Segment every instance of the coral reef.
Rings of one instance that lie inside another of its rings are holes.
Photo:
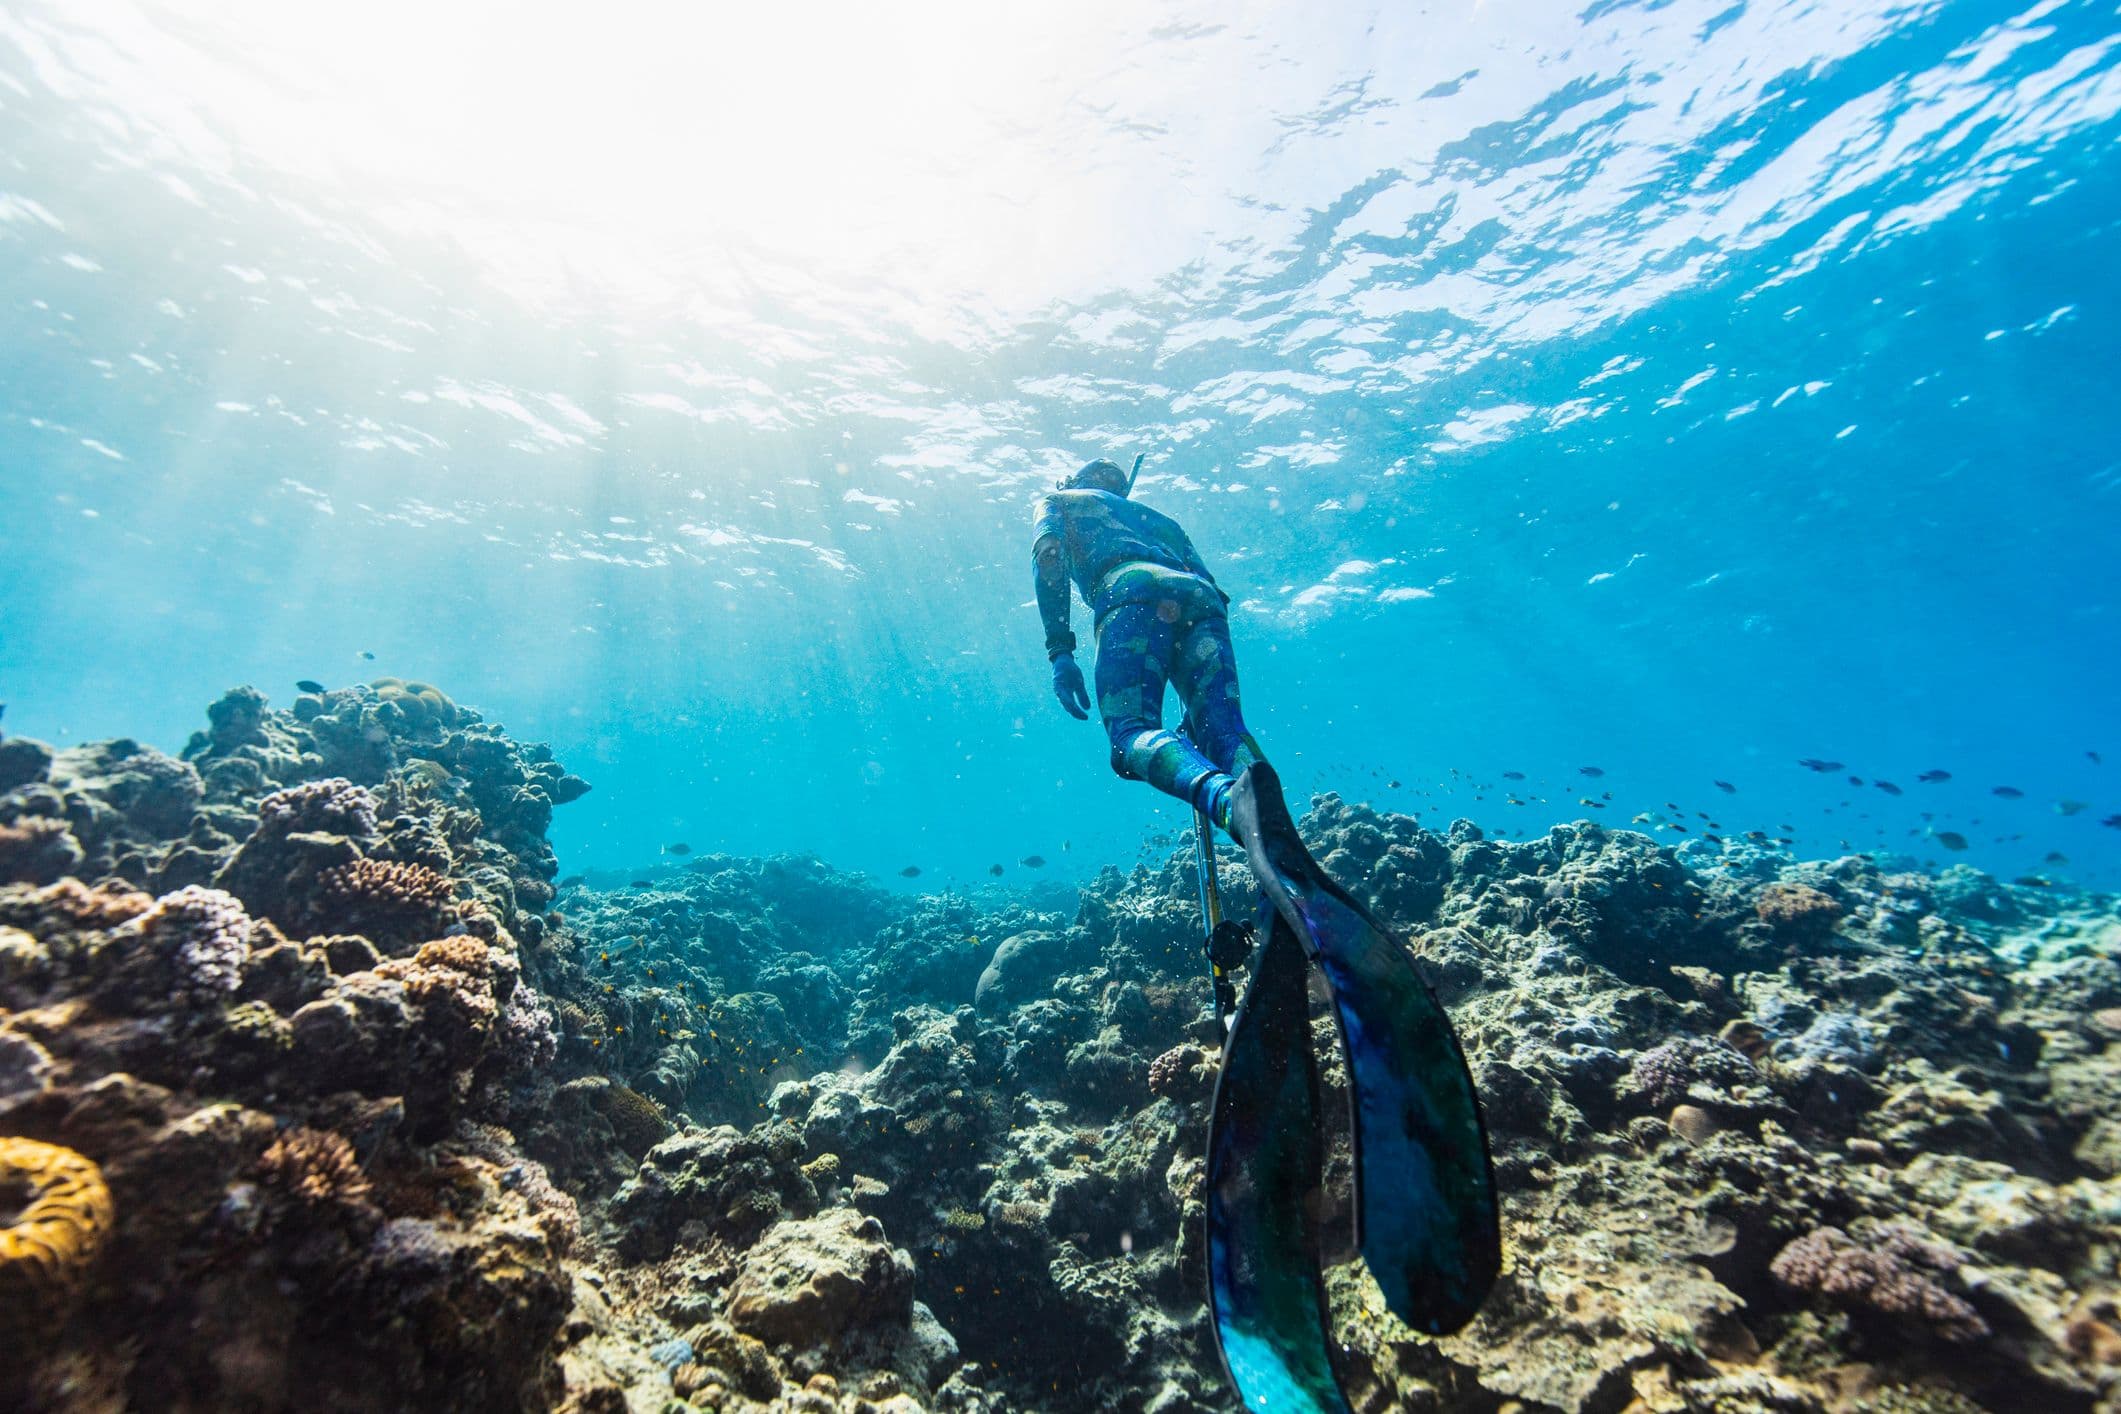
[[[16,1407],[267,1407],[789,1411],[1228,1410],[1202,1303],[1203,1146],[1219,1045],[1201,965],[1189,851],[1058,894],[904,897],[810,859],[706,856],[656,868],[646,888],[552,893],[551,812],[588,786],[428,684],[391,680],[303,695],[285,712],[247,688],[224,695],[178,760],[126,740],[63,749],[0,741],[0,1135],[7,1240],[0,1308],[38,1333],[32,1358],[0,1369],[0,1403]],[[1302,827],[1335,876],[1401,928],[1460,1029],[1483,1093],[1504,1200],[1506,1272],[1474,1324],[1440,1341],[1398,1326],[1357,1261],[1341,1204],[1322,1212],[1341,1365],[1358,1409],[1609,1411],[2112,1409],[2121,1394],[2121,922],[2112,899],[1869,855],[1810,862],[1744,843],[1680,845],[1581,821],[1517,843],[1318,797]],[[72,1163],[71,1195],[22,1240],[29,1172]],[[1329,1110],[1347,1084],[1322,1011],[1314,1020]],[[1330,1140],[1328,1183],[1349,1181],[1344,1138]],[[1231,859],[1221,882],[1238,899],[1250,882]]]
[[[0,1231],[0,1331],[14,1340],[33,1340],[62,1318],[109,1234],[113,1218],[111,1198],[99,1167],[81,1155],[63,1147],[20,1138],[0,1138],[0,1215],[7,1219]]]

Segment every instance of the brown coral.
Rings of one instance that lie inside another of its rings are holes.
[[[387,676],[374,681],[371,686],[383,702],[395,705],[415,729],[431,726],[437,728],[455,725],[459,713],[453,701],[430,684]]]
[[[258,1160],[259,1177],[268,1186],[315,1206],[350,1204],[362,1201],[372,1191],[350,1143],[336,1131],[297,1127],[283,1132]]]
[[[651,1098],[625,1085],[612,1084],[606,1094],[604,1112],[620,1145],[630,1154],[642,1155],[669,1133],[670,1126],[660,1106]]]
[[[323,901],[332,912],[335,926],[384,938],[404,938],[438,930],[453,890],[448,878],[422,865],[364,858],[322,871],[317,880]]]
[[[19,1336],[64,1317],[88,1269],[113,1227],[113,1206],[99,1166],[71,1149],[22,1138],[0,1138],[0,1218],[9,1224],[0,1228],[0,1329]]]
[[[495,958],[486,944],[475,937],[459,936],[425,942],[414,956],[382,962],[374,970],[377,975],[403,984],[408,998],[423,1009],[430,1018],[446,1013],[464,1033],[485,1033],[499,1012],[493,981]]]
[[[1778,930],[1797,935],[1816,936],[1828,932],[1844,913],[1843,906],[1830,895],[1804,884],[1777,882],[1764,887],[1755,901],[1755,911],[1760,919]]]
[[[0,920],[35,932],[84,930],[114,928],[150,910],[155,899],[141,892],[86,887],[78,880],[69,878],[29,893],[13,893],[0,906]]]
[[[0,824],[0,882],[49,884],[79,868],[84,858],[84,852],[71,833],[67,821],[31,815],[12,824]]]

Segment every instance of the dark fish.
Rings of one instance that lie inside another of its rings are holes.
[[[1992,794],[2001,798],[2012,799],[2022,798],[2023,794],[2022,790],[2012,786],[2005,785],[1992,788]]]
[[[586,882],[586,876],[582,874],[574,874],[560,880],[556,887],[561,890],[579,886]]]
[[[1072,844],[1070,841],[1064,840],[1062,846],[1063,852],[1069,852],[1072,848]]]
[[[1864,784],[1864,780],[1860,776],[1850,775],[1848,779],[1850,785],[1856,787],[1860,787]]]
[[[909,879],[919,877],[922,872],[921,866],[915,865],[908,865],[899,871],[901,877]]]
[[[691,846],[683,841],[665,845],[664,851],[669,854],[679,856],[691,854]]]
[[[1713,782],[1715,787],[1727,794],[1733,794],[1737,793],[1737,788],[1732,783],[1721,780],[1717,780]]]
[[[2069,861],[2066,855],[2058,851],[2051,851],[2045,857],[2043,862],[2050,865],[2067,865]]]
[[[309,679],[301,679],[294,684],[299,691],[312,694],[321,694],[327,690],[322,683]]]
[[[1874,780],[1873,785],[1878,789],[1892,796],[1899,796],[1903,794],[1902,789],[1894,783],[1883,780]]]
[[[1673,823],[1668,826],[1672,831],[1680,833],[1688,833],[1688,827],[1681,824]]]
[[[2102,764],[2102,759],[2100,753],[2095,750],[2087,750],[2085,754],[2090,761],[2095,765]]]
[[[2107,827],[2121,829],[2121,812],[2105,818],[2100,822],[2102,826]]]
[[[1584,766],[1579,768],[1579,773],[1592,778],[1602,777],[1605,771],[1601,768],[1596,766]]]
[[[1401,788],[1401,781],[1394,779],[1387,782],[1388,788],[1395,789]]]
[[[1725,842],[1721,836],[1711,833],[1705,833],[1700,837],[1705,840],[1716,844],[1720,846]]]
[[[1955,851],[1964,851],[1968,846],[1968,842],[1964,835],[1954,831],[1941,831],[1935,833],[1933,837],[1947,849]]]
[[[1035,869],[1044,867],[1046,861],[1042,856],[1034,854],[1024,857],[1020,862],[1023,867]]]
[[[1949,781],[1952,773],[1939,769],[1933,769],[1921,773],[1917,778],[1920,783],[1940,783]]]
[[[630,886],[637,889],[645,889],[653,887],[653,881],[645,879],[637,879],[630,882]]]
[[[364,660],[373,661],[376,656],[372,651],[362,650],[359,656]]]
[[[988,870],[989,874],[995,877],[1001,877],[1005,873],[1005,869],[1003,865],[999,863],[995,863],[990,866]]]
[[[1835,761],[1828,761],[1815,758],[1805,758],[1796,763],[1807,769],[1822,773],[1831,773],[1842,769],[1842,763]]]
[[[1503,779],[1515,781],[1521,781],[1526,779],[1525,773],[1517,771],[1505,771],[1501,773]]]
[[[2013,879],[2012,883],[2016,886],[2038,888],[2048,888],[2053,887],[2052,881],[2037,875],[2022,875]]]
[[[2087,803],[2071,799],[2064,799],[2056,802],[2054,808],[2057,813],[2064,816],[2072,816],[2079,813],[2088,808]]]

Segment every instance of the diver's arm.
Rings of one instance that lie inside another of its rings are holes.
[[[1076,648],[1076,638],[1070,628],[1071,601],[1070,588],[1061,541],[1051,536],[1040,539],[1034,546],[1035,595],[1045,634],[1045,646],[1049,660]]]

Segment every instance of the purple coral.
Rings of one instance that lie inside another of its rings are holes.
[[[259,803],[259,834],[279,837],[298,832],[328,832],[368,840],[377,834],[378,822],[374,802],[368,791],[341,776],[303,783],[271,794]]]
[[[1991,1329],[1969,1303],[1945,1289],[1938,1280],[1958,1270],[1958,1254],[1903,1224],[1878,1224],[1868,1234],[1868,1245],[1838,1228],[1823,1227],[1786,1245],[1769,1266],[1773,1276],[1789,1287],[1826,1296],[1845,1307],[1869,1309],[1918,1320],[1948,1341],[1965,1342],[1987,1337]]]
[[[1680,1036],[1638,1054],[1631,1065],[1631,1079],[1635,1089],[1653,1105],[1660,1106],[1684,1098],[1697,1080],[1725,1087],[1748,1082],[1755,1077],[1753,1064],[1725,1041],[1693,1036]]]
[[[192,885],[161,897],[152,908],[118,930],[119,935],[145,938],[174,967],[177,991],[196,1001],[222,1000],[239,987],[255,924],[239,901],[223,891]]]

